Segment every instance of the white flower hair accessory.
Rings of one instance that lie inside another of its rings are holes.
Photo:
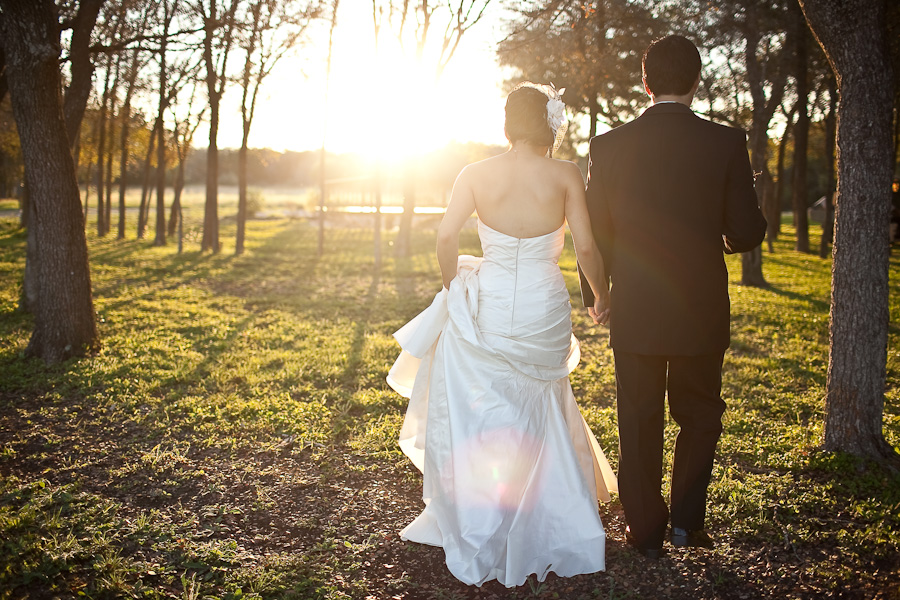
[[[566,88],[556,89],[552,83],[548,84],[538,84],[526,81],[519,84],[512,91],[524,87],[529,87],[538,90],[547,96],[547,118],[548,124],[554,136],[554,142],[550,152],[551,156],[559,147],[567,129],[568,123],[565,112],[565,105],[561,99],[562,94],[565,92]]]

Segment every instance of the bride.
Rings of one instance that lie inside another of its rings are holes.
[[[576,406],[568,375],[580,360],[579,344],[572,334],[569,294],[557,262],[564,245],[566,222],[572,234],[578,260],[597,300],[592,313],[596,322],[607,322],[609,298],[603,264],[590,230],[581,172],[574,163],[551,159],[549,149],[562,137],[564,107],[555,88],[526,83],[514,90],[507,98],[505,130],[511,148],[504,154],[469,165],[459,174],[438,233],[437,254],[444,285],[431,306],[394,334],[403,349],[388,376],[389,385],[410,400],[400,437],[400,447],[423,474],[424,511],[400,533],[404,540],[444,547],[448,569],[461,581],[479,586],[492,578],[509,587],[522,585],[533,572],[541,582],[550,571],[567,576],[604,570],[605,534],[598,512],[598,499],[607,501],[617,482],[601,449]],[[458,234],[475,211],[484,257],[458,256]]]

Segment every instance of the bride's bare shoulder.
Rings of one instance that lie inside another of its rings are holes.
[[[583,183],[584,180],[582,172],[579,166],[574,162],[566,160],[552,159],[554,168],[557,172],[558,176],[568,181],[576,178]]]
[[[461,179],[477,179],[485,177],[490,177],[499,169],[503,168],[503,166],[508,160],[507,154],[501,154],[468,164],[462,169],[458,177]]]

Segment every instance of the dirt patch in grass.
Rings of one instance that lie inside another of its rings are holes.
[[[853,576],[837,568],[841,559],[828,544],[778,543],[730,539],[727,531],[715,531],[718,546],[713,550],[667,548],[668,554],[656,562],[643,558],[624,544],[624,519],[618,502],[600,506],[608,534],[606,572],[561,579],[551,572],[542,584],[532,577],[525,586],[509,590],[492,581],[479,588],[459,584],[445,568],[442,550],[402,541],[397,534],[421,509],[419,477],[410,466],[356,456],[343,447],[301,446],[288,439],[265,446],[227,450],[194,447],[189,438],[154,439],[135,421],[111,422],[102,409],[85,407],[85,398],[51,402],[5,396],[0,413],[0,447],[6,449],[0,468],[3,477],[25,482],[44,480],[51,489],[69,489],[114,503],[116,521],[131,522],[143,518],[172,533],[174,547],[120,538],[119,554],[133,563],[119,591],[147,588],[162,597],[184,593],[180,574],[238,573],[265,564],[270,569],[296,569],[303,581],[267,591],[275,596],[379,598],[759,598],[897,598],[900,591],[900,561],[896,555],[863,562],[867,571]],[[7,579],[5,598],[55,598],[68,581],[63,569],[48,581]],[[209,557],[191,555],[189,547],[233,543],[235,551],[222,565]],[[221,581],[211,578],[200,589],[229,589],[227,576]],[[76,556],[68,571],[81,584]],[[181,544],[187,551],[181,555],[171,549]],[[162,564],[157,575],[151,564]]]

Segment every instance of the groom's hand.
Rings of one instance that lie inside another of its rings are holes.
[[[609,313],[610,313],[608,300],[595,299],[594,306],[588,307],[588,312],[595,324],[607,325],[609,321]]]

